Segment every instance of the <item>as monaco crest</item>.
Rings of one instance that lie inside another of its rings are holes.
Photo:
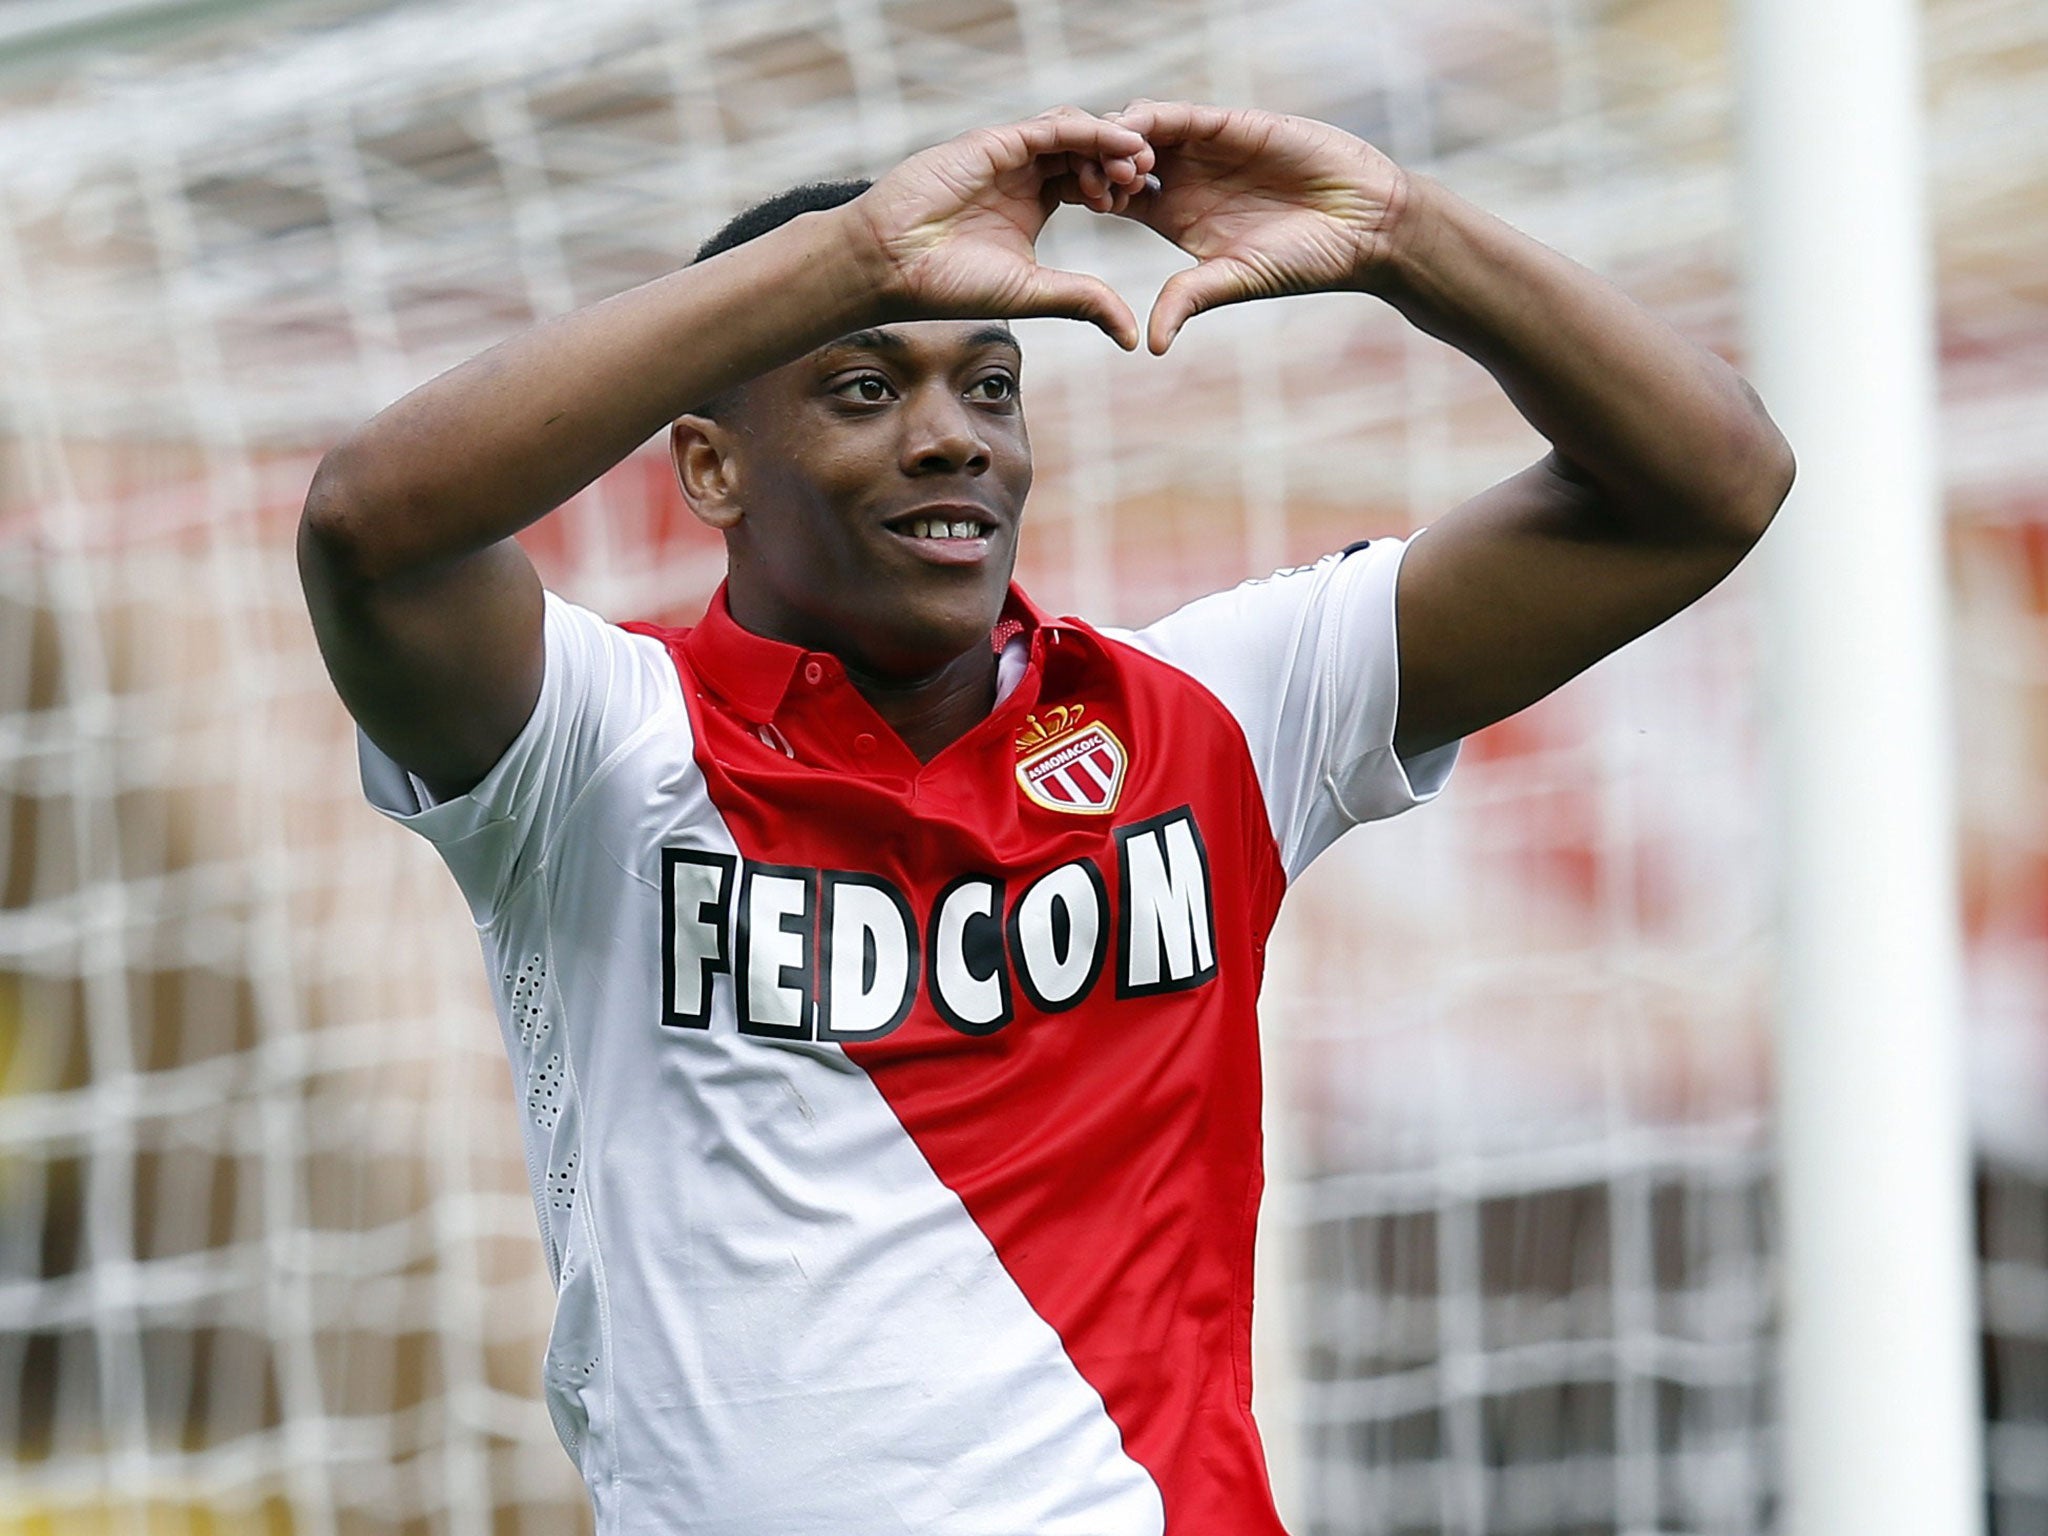
[[[1085,705],[1064,705],[1031,717],[1015,743],[1020,755],[1016,772],[1020,786],[1031,801],[1049,810],[1080,815],[1106,815],[1115,809],[1127,771],[1128,756],[1120,740],[1101,722],[1084,722]]]

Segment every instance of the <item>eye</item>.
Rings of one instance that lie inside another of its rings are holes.
[[[1017,379],[1007,372],[996,372],[975,381],[967,391],[970,398],[983,403],[1002,403],[1015,399],[1017,392]]]
[[[867,404],[882,403],[894,397],[894,390],[886,377],[878,372],[864,372],[838,381],[830,386],[830,393],[841,398]]]

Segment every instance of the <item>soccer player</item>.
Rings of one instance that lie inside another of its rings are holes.
[[[474,911],[498,1001],[558,1307],[543,1374],[555,1426],[585,1476],[604,1535],[1255,1536],[1279,1531],[1249,1406],[1250,1247],[1261,1184],[1255,1005],[1266,938],[1288,882],[1346,828],[1432,797],[1465,735],[1526,705],[1711,589],[1757,540],[1790,484],[1789,451],[1740,379],[1593,276],[1329,125],[1266,113],[1143,101],[1104,117],[1069,108],[960,136],[864,183],[801,190],[736,221],[706,260],[511,340],[392,405],[327,455],[311,488],[300,534],[303,581],[326,663],[361,729],[365,787],[377,806],[436,843]],[[1409,540],[1373,539],[1122,634],[1040,612],[1010,581],[1031,472],[1011,317],[1077,317],[1136,347],[1136,319],[1103,282],[1038,266],[1033,242],[1060,203],[1141,221],[1196,259],[1160,292],[1146,332],[1154,353],[1205,308],[1310,290],[1370,294],[1486,366],[1553,451]],[[666,426],[690,509],[726,537],[729,576],[694,629],[615,626],[544,591],[512,537]]]

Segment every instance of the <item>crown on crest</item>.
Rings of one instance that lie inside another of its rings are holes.
[[[1044,712],[1043,716],[1035,713],[1028,715],[1026,724],[1016,737],[1016,750],[1021,753],[1056,739],[1078,726],[1085,713],[1085,705],[1074,704],[1056,706]]]

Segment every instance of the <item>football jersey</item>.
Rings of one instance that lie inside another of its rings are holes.
[[[549,594],[544,681],[531,721],[474,790],[441,803],[365,740],[364,785],[378,807],[432,840],[459,882],[479,930],[512,1067],[537,1211],[558,1301],[543,1372],[550,1413],[589,1487],[601,1536],[1161,1536],[1280,1533],[1249,1402],[1252,1243],[1262,1183],[1256,1005],[1267,938],[1287,883],[1345,828],[1429,799],[1449,771],[1456,748],[1397,758],[1394,585],[1404,545],[1387,539],[1196,602],[1136,634],[1044,615],[1013,589],[1000,628],[999,701],[985,720],[922,764],[851,685],[839,661],[742,630],[719,594],[693,629],[614,624]]]

